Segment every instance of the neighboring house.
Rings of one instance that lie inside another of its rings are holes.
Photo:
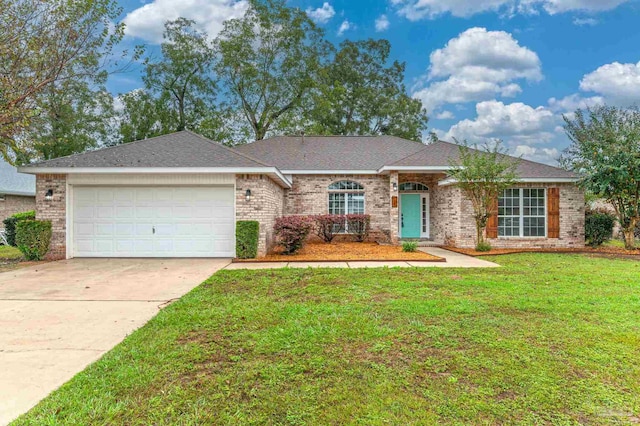
[[[285,215],[344,213],[365,213],[371,215],[372,239],[396,244],[402,238],[420,238],[463,247],[473,246],[475,231],[471,205],[458,188],[445,179],[450,159],[458,155],[458,145],[440,141],[426,145],[394,137],[277,137],[233,148],[229,148],[187,131],[176,133],[22,167],[19,171],[37,175],[37,218],[52,220],[54,230],[50,257],[230,257],[235,255],[234,223],[238,220],[257,220],[260,224],[259,253],[264,254],[274,243],[273,225],[276,218]],[[523,160],[518,168],[522,182],[500,198],[500,216],[488,233],[494,247],[570,247],[584,245],[584,194],[575,186],[576,176],[561,169]]]
[[[35,209],[35,177],[29,175],[18,173],[17,169],[4,161],[0,159],[0,230],[3,226],[2,221],[15,213],[27,211]]]

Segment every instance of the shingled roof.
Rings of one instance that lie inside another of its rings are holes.
[[[28,165],[22,168],[26,172],[30,168],[50,167],[55,168],[83,168],[116,167],[139,168],[149,167],[158,168],[198,167],[207,168],[269,167],[269,165],[189,131],[182,131],[174,133],[111,147],[105,148]]]
[[[28,196],[35,196],[35,177],[29,175],[18,173],[17,169],[13,166],[0,159],[0,194],[4,194]]]
[[[285,171],[316,170],[360,170],[375,171],[385,165],[400,160],[425,148],[424,144],[392,136],[279,136],[239,146],[234,148],[238,151],[263,160]]]
[[[416,153],[399,160],[391,164],[388,168],[392,169],[396,167],[437,167],[450,165],[451,162],[456,162],[459,157],[459,145],[443,141],[438,141],[428,145],[423,149]],[[571,172],[555,167],[544,164],[522,159],[518,160],[517,172],[520,178],[530,179],[553,178],[576,178],[575,174]]]

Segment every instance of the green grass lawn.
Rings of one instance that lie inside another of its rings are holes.
[[[421,269],[222,271],[164,311],[97,362],[47,398],[15,424],[281,424],[285,425],[366,424],[637,424],[640,414],[640,262],[555,254],[522,254],[489,258],[505,266],[498,269]]]
[[[15,247],[10,246],[0,245],[0,261],[5,261],[10,260],[12,261],[21,259],[23,256],[21,252]]]

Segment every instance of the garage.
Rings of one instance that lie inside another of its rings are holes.
[[[235,236],[234,187],[228,186],[74,186],[72,195],[71,252],[72,257],[234,257]]]

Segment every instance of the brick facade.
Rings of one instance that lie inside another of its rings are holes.
[[[258,251],[259,256],[264,255],[274,244],[273,226],[275,222],[275,219],[284,215],[284,208],[285,198],[283,189],[267,176],[263,175],[237,175],[236,182],[236,220],[254,220],[260,223],[260,233]],[[251,190],[252,195],[249,201],[246,200],[246,189]]]
[[[16,213],[35,210],[36,205],[35,196],[24,196],[5,194],[3,200],[0,200],[0,228],[4,227],[1,222],[5,219]]]
[[[39,220],[49,220],[52,224],[52,237],[49,251],[46,258],[50,260],[66,259],[66,201],[67,197],[66,186],[66,175],[48,174],[37,175],[36,182],[36,218]],[[45,200],[45,194],[50,188],[53,192],[53,196],[52,200]]]
[[[370,239],[378,241],[389,241],[391,232],[389,218],[390,194],[389,187],[390,183],[389,176],[381,175],[294,175],[292,188],[285,191],[285,202],[284,209],[285,215],[309,215],[328,214],[329,194],[329,187],[332,183],[344,180],[353,181],[363,185],[365,194],[365,213],[371,216],[371,231]]]
[[[524,238],[513,237],[492,239],[488,240],[493,247],[500,248],[554,248],[583,247],[585,242],[584,235],[585,208],[583,191],[571,184],[522,184],[517,187],[544,188],[556,187],[560,188],[560,238],[555,239],[530,237]],[[463,195],[461,190],[453,186],[438,187],[432,202],[431,208],[432,214],[431,228],[434,241],[444,244],[460,247],[475,247],[475,223],[473,217],[473,208],[471,202]]]

